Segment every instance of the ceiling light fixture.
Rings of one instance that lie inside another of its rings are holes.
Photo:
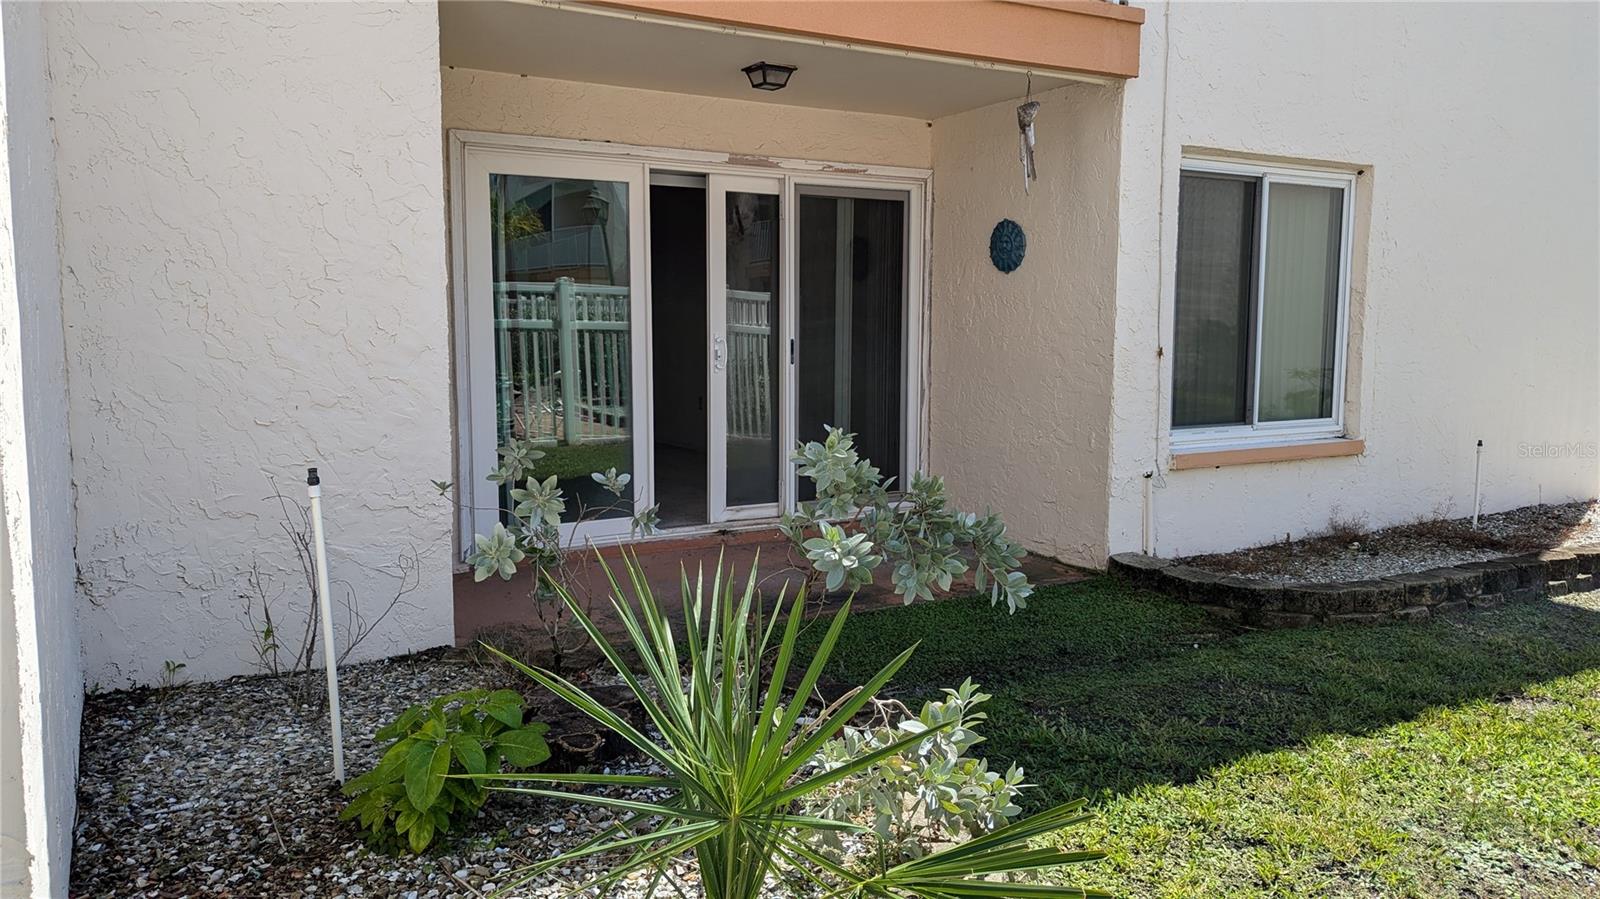
[[[780,90],[787,85],[792,74],[796,71],[796,67],[760,61],[742,69],[749,79],[751,87],[761,90],[774,91]]]

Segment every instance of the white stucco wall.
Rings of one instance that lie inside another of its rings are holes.
[[[62,251],[83,633],[90,684],[109,688],[156,681],[165,659],[187,663],[186,678],[212,678],[250,670],[255,659],[243,611],[251,565],[259,563],[281,623],[308,598],[270,493],[273,485],[304,500],[304,466],[321,466],[332,578],[352,589],[370,618],[397,589],[401,554],[421,554],[420,583],[359,652],[365,658],[451,642],[451,512],[428,482],[452,477],[437,14],[433,4],[69,4],[47,7],[61,196]]]
[[[993,507],[1027,548],[1076,564],[1104,563],[1113,353],[1120,87],[1073,85],[1043,94],[1036,122],[1038,180],[1025,195],[1017,154],[1016,102],[1005,102],[934,121],[934,186],[929,414],[931,470],[947,477],[955,501],[971,508]],[[989,238],[994,225],[1005,217],[1020,223],[1028,239],[1025,261],[1015,272],[1001,273],[989,261]]]
[[[3,61],[0,107],[4,152],[0,157],[0,895],[65,896],[67,892],[83,682],[76,618],[73,503],[58,251],[55,172],[46,85],[44,20],[38,3],[8,3],[0,8],[0,49]]]
[[[929,164],[929,124],[919,119],[679,94],[450,67],[442,71],[444,127],[460,129],[734,153],[926,168]]]
[[[1234,548],[1324,528],[1335,510],[1381,526],[1442,511],[1470,513],[1475,440],[1485,440],[1484,504],[1487,511],[1595,496],[1600,478],[1600,353],[1600,284],[1596,268],[1600,90],[1596,8],[1590,4],[1150,4],[1142,44],[1142,75],[1127,86],[1123,125],[1110,544],[1113,552],[1140,548],[1143,471],[1163,469],[1153,491],[1154,549],[1165,555]],[[1352,341],[1351,415],[1367,448],[1363,457],[1167,472],[1170,370],[1157,362],[1157,346],[1170,344],[1178,165],[1184,147],[1328,161],[1362,167],[1352,299],[1361,332]],[[1533,446],[1569,447],[1562,458],[1535,458]]]

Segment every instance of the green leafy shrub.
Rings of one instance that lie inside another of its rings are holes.
[[[1082,800],[1010,823],[957,845],[907,860],[867,852],[882,863],[863,871],[835,863],[813,848],[816,831],[833,831],[873,840],[873,829],[856,822],[806,814],[807,802],[892,757],[906,755],[969,716],[939,712],[940,720],[819,771],[810,762],[883,688],[916,648],[908,648],[864,684],[818,714],[805,708],[848,619],[849,601],[838,611],[809,661],[796,655],[805,598],[779,596],[771,620],[765,620],[754,569],[741,593],[721,566],[711,580],[683,578],[682,620],[675,627],[631,556],[625,574],[631,598],[613,578],[615,611],[629,636],[634,664],[612,645],[569,593],[557,586],[559,595],[640,704],[658,737],[635,726],[569,681],[547,670],[508,661],[581,712],[613,731],[665,771],[661,776],[601,773],[488,774],[477,778],[506,790],[611,810],[617,823],[566,853],[522,869],[501,887],[509,893],[543,873],[592,855],[618,853],[609,871],[568,891],[573,896],[594,888],[600,896],[633,872],[654,872],[645,896],[661,884],[682,891],[668,873],[675,859],[692,853],[706,899],[756,899],[770,876],[787,880],[792,894],[885,899],[975,899],[979,897],[1082,897],[1092,891],[1032,881],[1022,884],[996,882],[1103,857],[1103,853],[1067,851],[1038,842],[1086,819]],[[786,696],[792,668],[805,667]],[[542,782],[550,787],[506,785],[510,781]],[[603,787],[606,792],[556,788]]]
[[[885,719],[896,710],[904,714],[899,721],[866,728],[845,727],[841,736],[824,744],[812,762],[817,771],[832,771],[913,735],[925,734],[927,738],[903,751],[882,758],[824,792],[808,796],[802,804],[803,812],[823,818],[866,822],[895,859],[919,858],[932,846],[997,830],[1022,812],[1016,801],[1024,786],[1022,768],[1012,765],[1004,774],[989,770],[986,760],[968,754],[983,738],[977,731],[988,715],[975,709],[992,698],[969,679],[953,690],[946,689],[944,700],[926,702],[915,717],[899,702],[880,703]],[[835,831],[818,831],[818,843],[840,856],[845,848]]]
[[[949,593],[956,579],[972,568],[976,590],[989,595],[992,605],[1003,601],[1011,612],[1024,607],[1033,589],[1019,569],[1024,550],[1006,536],[1004,522],[995,514],[978,515],[950,508],[942,478],[914,473],[909,489],[899,496],[891,495],[892,480],[883,479],[878,468],[857,454],[852,435],[831,427],[825,441],[805,443],[792,457],[800,475],[815,482],[816,501],[800,504],[798,512],[784,515],[779,528],[801,551],[831,591],[870,585],[880,564],[890,563],[893,590],[908,602],[918,597],[932,599],[935,591]]]
[[[540,764],[550,757],[543,723],[523,723],[523,698],[513,690],[475,690],[447,694],[426,705],[413,705],[375,735],[378,742],[393,741],[372,770],[344,784],[344,793],[353,797],[341,814],[343,820],[357,819],[375,845],[388,850],[408,849],[419,853],[428,847],[437,833],[448,833],[459,823],[476,815],[488,796],[481,782],[460,776],[498,773],[503,767],[524,768]]]

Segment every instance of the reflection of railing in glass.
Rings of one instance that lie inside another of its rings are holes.
[[[751,264],[767,263],[771,262],[776,245],[775,223],[769,220],[759,220],[749,224],[741,240],[748,246],[747,262]]]
[[[507,272],[525,277],[531,274],[548,277],[566,275],[580,279],[603,279],[610,276],[613,262],[606,230],[592,225],[574,225],[524,237],[516,237],[505,242],[505,264]]]
[[[499,438],[502,445],[515,438],[562,444],[594,443],[627,439],[630,407],[629,294],[626,287],[579,285],[567,277],[552,282],[501,282],[496,284],[496,317],[498,412]]]
[[[771,295],[767,292],[727,290],[727,325],[729,350],[728,387],[728,436],[737,438],[772,439],[771,427],[775,417],[771,408],[773,367],[771,356]]]
[[[723,417],[726,456],[725,507],[755,506],[777,502],[781,452],[776,439],[777,371],[776,364],[777,311],[773,300],[779,277],[775,225],[778,220],[778,197],[771,194],[727,191],[725,207],[726,229],[725,293],[721,301],[727,360]]]

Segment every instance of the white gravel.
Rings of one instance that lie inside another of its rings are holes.
[[[1475,530],[1468,519],[1447,519],[1397,526],[1367,533],[1355,532],[1337,540],[1329,532],[1227,553],[1189,557],[1180,561],[1198,568],[1252,579],[1298,583],[1324,583],[1362,580],[1506,557],[1539,549],[1600,543],[1600,505],[1593,502],[1529,506],[1481,517]]]
[[[1506,553],[1497,551],[1442,548],[1415,548],[1402,553],[1379,554],[1366,552],[1359,541],[1346,548],[1332,551],[1314,558],[1295,559],[1272,570],[1236,572],[1239,576],[1254,580],[1280,581],[1296,583],[1337,583],[1377,578],[1504,557]],[[1199,568],[1215,567],[1201,562]]]

